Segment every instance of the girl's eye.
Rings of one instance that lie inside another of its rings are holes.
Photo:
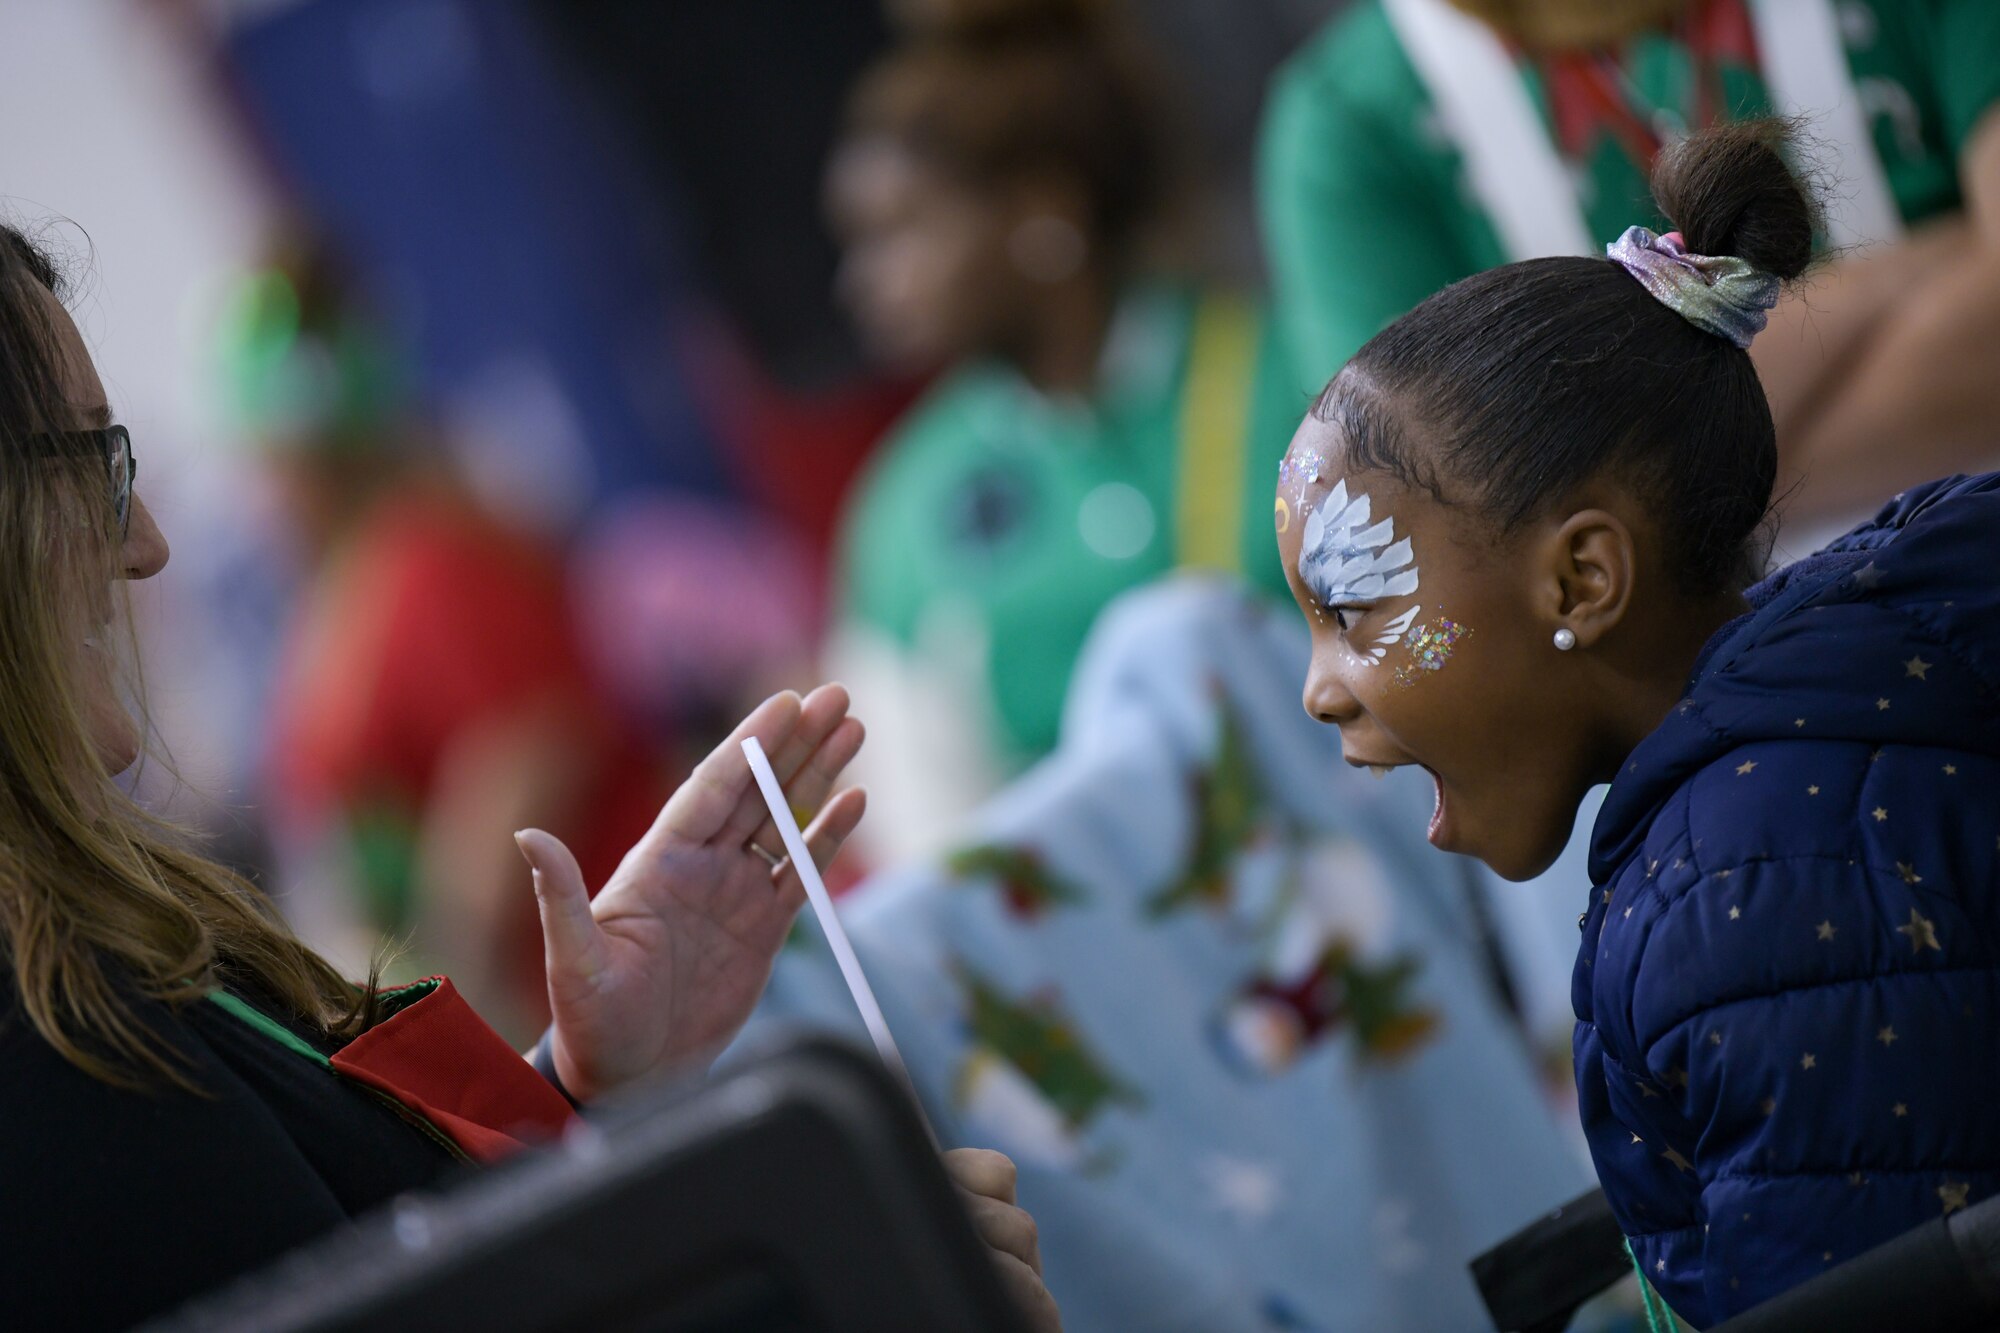
[[[1344,633],[1352,628],[1353,623],[1366,614],[1370,608],[1360,607],[1342,606],[1331,608],[1331,613],[1339,629]]]

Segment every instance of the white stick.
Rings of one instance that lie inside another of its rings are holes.
[[[791,861],[800,878],[814,912],[830,944],[841,973],[882,1061],[905,1086],[919,1119],[936,1148],[938,1142],[884,1016],[835,911],[834,904],[805,845],[804,838],[777,777],[759,741],[751,736],[740,743]]]

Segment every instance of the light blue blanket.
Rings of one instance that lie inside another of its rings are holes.
[[[1546,1101],[1521,1036],[1498,1004],[1465,911],[1465,864],[1425,845],[1431,783],[1416,769],[1377,779],[1343,766],[1337,733],[1304,717],[1299,702],[1306,644],[1298,624],[1216,581],[1181,580],[1129,596],[1105,615],[1076,674],[1059,751],[992,802],[949,862],[885,873],[843,901],[842,914],[936,1126],[947,1143],[1000,1147],[1021,1165],[1021,1200],[1039,1220],[1047,1278],[1072,1331],[1305,1329],[1427,1333],[1489,1328],[1465,1265],[1470,1257],[1592,1183]],[[782,960],[759,1021],[805,1021],[858,1034],[859,1020],[814,926]]]

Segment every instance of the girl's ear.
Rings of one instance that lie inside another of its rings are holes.
[[[1621,622],[1631,601],[1636,573],[1636,545],[1630,527],[1613,512],[1593,508],[1575,512],[1554,529],[1542,545],[1539,602],[1548,615],[1550,633],[1565,627],[1575,635],[1575,648],[1588,649]]]

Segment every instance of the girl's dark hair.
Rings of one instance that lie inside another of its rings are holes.
[[[1382,470],[1486,519],[1504,535],[1542,515],[1592,478],[1611,473],[1655,513],[1671,578],[1682,593],[1696,598],[1739,589],[1753,579],[1765,553],[1757,539],[1770,503],[1776,468],[1775,432],[1767,400],[1747,351],[1686,321],[1609,258],[1559,257],[1509,264],[1466,279],[1433,296],[1369,341],[1328,385],[1312,411],[1341,430],[1349,466]],[[1737,122],[1695,134],[1661,153],[1650,181],[1655,199],[1693,254],[1737,257],[1786,281],[1798,277],[1811,262],[1819,216],[1813,194],[1786,163],[1794,127],[1788,121]]]
[[[1074,178],[1086,195],[1093,239],[1112,249],[1140,234],[1165,203],[1175,170],[1162,127],[1168,116],[1152,61],[1119,5],[1107,0],[931,0],[906,41],[864,75],[851,100],[846,131],[849,138],[891,138],[939,169],[981,189],[1044,171]]]

